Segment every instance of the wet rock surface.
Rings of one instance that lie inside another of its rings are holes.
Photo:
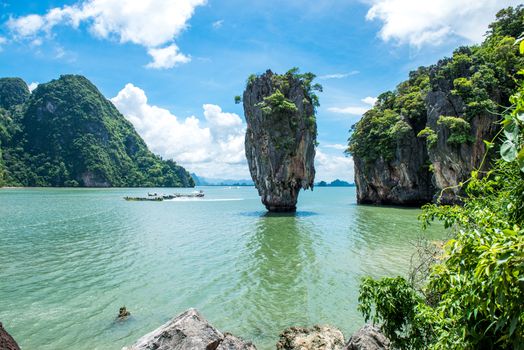
[[[316,136],[315,108],[302,80],[292,75],[277,75],[269,70],[263,75],[250,79],[243,95],[243,103],[247,126],[245,141],[245,150],[251,175],[263,203],[269,211],[281,212],[295,211],[299,190],[313,188],[315,172],[314,164]]]
[[[20,350],[20,348],[16,342],[13,338],[3,327],[2,323],[0,321],[0,350]]]
[[[153,331],[145,335],[141,338],[132,346],[123,348],[123,350],[256,350],[254,345],[230,334],[224,334],[211,325],[196,309],[189,309]]]
[[[336,328],[329,326],[317,326],[319,325],[308,328],[304,327],[291,327],[287,329],[281,334],[276,346],[277,350],[342,350],[344,347],[344,337],[341,331]]]

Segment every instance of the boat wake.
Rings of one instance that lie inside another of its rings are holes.
[[[189,201],[193,202],[217,202],[236,201],[241,201],[245,199],[241,198],[217,198],[213,199],[193,198],[175,198],[173,199],[164,200],[164,201],[169,202],[185,202]]]

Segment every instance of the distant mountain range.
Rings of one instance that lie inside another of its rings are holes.
[[[315,185],[318,187],[353,187],[356,185],[353,183],[349,183],[349,182],[337,179],[329,183],[328,183],[324,181],[321,181]]]
[[[191,176],[194,181],[196,186],[254,186],[253,180],[240,180],[222,179],[202,177],[192,172]]]
[[[194,173],[192,173],[191,176],[195,182],[195,186],[254,186],[253,180],[240,180],[222,179],[201,177]],[[329,183],[325,181],[321,181],[315,184],[315,186],[320,187],[352,187],[356,185],[342,180],[337,179]]]

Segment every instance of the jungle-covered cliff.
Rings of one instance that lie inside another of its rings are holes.
[[[516,74],[524,65],[524,59],[519,55],[517,42],[524,30],[524,6],[511,7],[499,11],[495,21],[490,25],[483,44],[461,47],[455,50],[452,57],[443,59],[429,67],[421,67],[410,73],[409,79],[399,84],[396,89],[379,95],[376,103],[351,130],[348,151],[353,156],[355,164],[355,182],[357,186],[357,198],[359,203],[417,205],[439,199],[443,203],[461,202],[462,191],[460,184],[468,178],[473,170],[485,171],[490,165],[491,154],[485,141],[491,141],[500,129],[500,115],[510,103],[509,99],[516,89]]]
[[[73,75],[65,75],[56,80],[39,85],[31,94],[24,80],[17,78],[0,78],[0,186],[35,186],[140,187],[152,186],[171,187],[194,187],[194,181],[186,170],[171,160],[164,160],[150,152],[145,143],[132,126],[110,101],[106,99],[90,81],[83,76]]]

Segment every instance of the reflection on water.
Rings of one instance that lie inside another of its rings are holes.
[[[279,214],[262,216],[256,223],[256,229],[247,243],[244,254],[241,258],[243,269],[238,285],[244,286],[242,298],[246,304],[256,305],[255,309],[246,309],[241,316],[247,323],[255,326],[254,335],[258,338],[276,337],[270,332],[280,330],[291,324],[307,324],[308,318],[308,297],[310,285],[309,281],[317,275],[314,269],[316,259],[312,241],[308,228],[294,215]]]
[[[291,325],[333,324],[348,335],[362,324],[362,320],[357,311],[358,283],[363,275],[381,276],[402,274],[406,271],[413,248],[411,243],[420,233],[417,220],[418,210],[408,209],[356,206],[354,188],[322,188],[301,193],[298,212],[291,214],[266,214],[254,188],[216,188],[205,188],[207,201],[126,202],[122,196],[140,196],[148,192],[168,192],[161,189],[44,189],[0,190],[0,319],[24,350],[118,350],[189,307],[196,307],[218,328],[254,341],[260,350],[273,349],[280,331]],[[127,322],[115,323],[114,319],[121,305],[126,305],[133,317]]]
[[[286,212],[278,212],[258,211],[254,211],[252,212],[244,212],[240,213],[240,215],[250,217],[298,217],[296,218],[304,217],[308,217],[316,215],[318,215],[318,213],[310,211],[306,211]]]

